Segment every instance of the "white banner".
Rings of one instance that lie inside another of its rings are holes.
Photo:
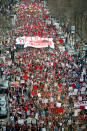
[[[78,101],[80,102],[76,102],[74,103],[74,107],[80,108],[78,107],[82,106],[87,106],[87,101]]]
[[[22,36],[24,37],[18,37],[16,40],[16,46],[17,44],[20,45],[24,45],[24,49],[26,47],[33,47],[38,48],[42,48],[50,46],[52,48],[54,48],[54,45],[53,38],[42,38],[37,36],[35,37],[28,37]]]

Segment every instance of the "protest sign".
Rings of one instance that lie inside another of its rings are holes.
[[[56,107],[61,107],[61,103],[56,103]]]
[[[24,119],[18,119],[18,124],[24,124]]]

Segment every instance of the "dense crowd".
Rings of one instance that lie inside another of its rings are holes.
[[[26,0],[18,3],[17,7],[13,10],[16,12],[16,23],[14,29],[8,33],[12,39],[6,38],[4,45],[3,54],[4,60],[0,63],[1,69],[1,78],[5,75],[5,79],[9,79],[9,90],[7,91],[8,95],[9,105],[9,122],[2,127],[5,128],[6,126],[6,131],[86,131],[87,127],[87,106],[82,106],[81,104],[82,102],[87,104],[87,66],[83,59],[79,59],[79,56],[69,55],[65,45],[62,40],[61,45],[64,49],[63,51],[59,48],[61,44],[56,43],[62,38],[57,33],[60,28],[60,26],[57,30],[50,19],[52,17],[48,14],[49,10],[44,7],[44,3],[39,1],[36,2],[28,0]],[[19,36],[37,36],[44,37],[53,38],[55,44],[55,48],[53,49],[49,47],[40,49],[29,47],[22,49],[15,49],[15,42],[14,38],[16,38]]]

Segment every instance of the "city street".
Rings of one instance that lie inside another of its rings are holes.
[[[52,16],[47,4],[46,0],[18,0],[14,6],[11,5],[12,14],[9,10],[10,6],[6,11],[8,16],[11,17],[11,27],[6,32],[2,31],[4,35],[0,37],[0,123],[1,131],[87,131],[87,62],[86,45],[80,41],[76,34],[76,29],[75,25],[69,25],[69,22],[63,23],[57,19]]]

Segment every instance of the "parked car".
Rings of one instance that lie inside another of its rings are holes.
[[[8,80],[6,80],[2,81],[4,80],[0,81],[0,94],[4,93],[8,93]]]
[[[7,117],[8,111],[7,103],[7,99],[6,95],[0,95],[0,117]]]

